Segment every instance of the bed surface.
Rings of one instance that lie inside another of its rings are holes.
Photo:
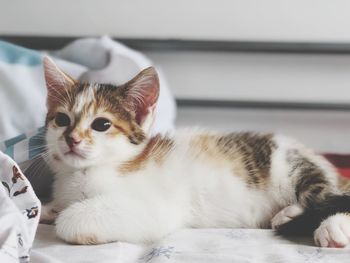
[[[147,262],[184,262],[188,263],[195,262],[247,262],[272,263],[291,262],[325,263],[350,262],[350,248],[341,249],[329,248],[320,248],[313,246],[312,239],[287,240],[274,236],[272,230],[240,229],[184,229],[170,235],[158,243],[148,246],[143,246],[119,242],[93,246],[87,246],[69,245],[56,238],[54,232],[54,227],[49,225],[39,225],[37,234],[31,254],[31,262],[35,263],[86,262],[140,263]]]

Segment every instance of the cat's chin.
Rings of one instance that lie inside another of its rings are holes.
[[[67,166],[71,167],[72,168],[79,169],[86,168],[93,165],[93,161],[83,156],[72,152],[73,153],[68,153],[61,155],[60,161]]]
[[[78,153],[73,151],[70,151],[66,153],[63,155],[67,158],[69,158],[73,160],[80,160],[82,161],[87,160],[85,159],[87,158],[82,155]]]

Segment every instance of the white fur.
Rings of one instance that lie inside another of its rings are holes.
[[[97,137],[103,134],[96,134],[97,142],[93,151],[99,153],[84,161],[86,162],[77,169],[70,165],[65,165],[52,159],[50,161],[57,173],[54,188],[54,199],[49,208],[60,212],[56,221],[57,235],[68,242],[74,242],[79,237],[96,237],[98,243],[120,240],[131,242],[147,242],[154,241],[177,229],[187,227],[225,227],[266,228],[270,226],[270,221],[275,214],[283,208],[296,202],[293,185],[287,175],[286,150],[297,147],[294,141],[278,136],[274,139],[278,146],[272,157],[271,172],[271,182],[266,189],[250,188],[241,176],[232,174],[231,167],[197,159],[195,150],[191,146],[191,140],[201,132],[186,130],[175,135],[175,145],[162,166],[151,162],[141,170],[125,175],[118,173],[117,165],[139,154],[145,144],[136,146],[129,143],[126,137],[120,135],[117,139],[109,140]],[[58,135],[50,128],[47,135],[49,143],[53,144]],[[59,148],[52,146],[53,151],[59,151]]]
[[[342,214],[340,213],[329,217],[321,223],[319,227],[314,233],[314,239],[316,244],[322,247],[345,247],[350,245],[350,214]]]
[[[275,215],[271,221],[271,225],[273,229],[277,229],[280,225],[284,224],[290,221],[294,218],[302,214],[304,210],[300,205],[293,204],[295,205],[291,205],[284,208],[279,212]]]

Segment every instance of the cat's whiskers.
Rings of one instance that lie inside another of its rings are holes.
[[[46,165],[50,166],[50,163],[48,158],[45,158],[48,156],[49,152],[47,151],[38,155],[32,159],[30,164],[24,169],[23,168],[23,173],[25,174],[30,171],[30,174],[36,176],[42,176],[43,172],[47,170],[43,169]]]
[[[28,152],[28,150],[31,151],[33,150],[46,149],[46,148],[54,145],[53,143],[46,143],[43,145],[30,146],[29,149],[24,149],[21,151],[16,151],[16,154],[21,155]]]

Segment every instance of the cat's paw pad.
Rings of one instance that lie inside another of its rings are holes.
[[[291,205],[284,208],[273,217],[271,221],[271,226],[273,229],[277,229],[280,226],[290,221],[294,218],[298,216],[303,213],[303,209],[301,206],[297,205]]]
[[[350,243],[350,215],[342,214],[337,214],[332,216],[331,216],[324,220],[319,227],[315,230],[314,235],[314,239],[316,244],[321,247],[332,247],[339,248],[348,246]]]
[[[98,229],[97,231],[96,227],[96,223],[89,223],[89,216],[86,211],[82,210],[79,203],[73,205],[62,211],[59,215],[56,220],[56,235],[67,243],[83,245],[90,245],[102,243],[97,238]]]

